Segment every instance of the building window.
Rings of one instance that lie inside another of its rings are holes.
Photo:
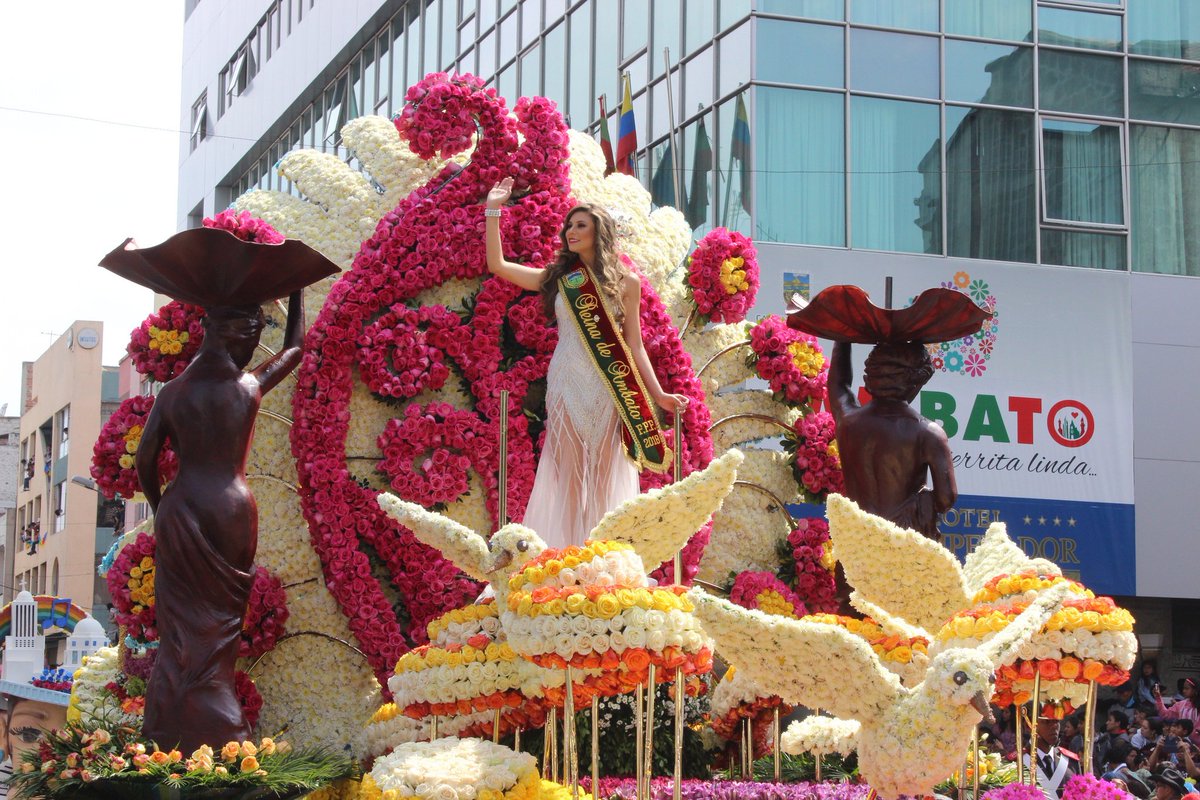
[[[66,517],[66,495],[67,483],[64,481],[55,485],[54,490],[54,532],[60,532],[65,529]]]
[[[207,93],[205,90],[192,106],[190,137],[190,152],[194,152],[200,143],[207,138]]]
[[[66,406],[58,413],[56,422],[59,432],[59,438],[58,457],[61,458],[67,456],[69,449],[69,435],[70,413],[70,407]]]
[[[1125,222],[1123,196],[1121,157],[1123,151],[1120,125],[1048,118],[1041,122],[1043,215],[1044,222],[1093,226],[1123,226]]]
[[[1200,276],[1200,226],[1194,225],[1195,209],[1200,201],[1200,131],[1144,125],[1130,125],[1130,195],[1132,251],[1132,269],[1136,271],[1181,275]]]

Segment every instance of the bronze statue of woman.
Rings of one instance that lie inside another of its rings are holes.
[[[163,386],[146,422],[134,461],[143,491],[155,514],[156,612],[160,644],[147,692],[143,734],[166,749],[178,746],[187,753],[204,743],[218,747],[226,742],[249,739],[251,731],[235,691],[234,674],[244,616],[252,584],[257,538],[257,508],[244,473],[261,398],[300,363],[305,326],[300,288],[337,270],[321,255],[295,241],[277,245],[243,243],[221,230],[196,230],[179,234],[158,247],[144,250],[117,248],[101,264],[126,277],[206,309],[204,344],[183,373]],[[283,289],[289,296],[283,348],[252,370],[246,372],[266,322],[260,304]],[[158,455],[168,441],[178,456],[179,474],[163,492],[157,470]],[[185,271],[167,269],[164,265],[187,265],[196,279],[186,286],[177,285]]]

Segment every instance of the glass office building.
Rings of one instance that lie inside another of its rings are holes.
[[[352,4],[331,0],[187,0],[182,119],[179,225],[195,225],[250,188],[296,191],[275,169],[282,156],[299,147],[325,149],[357,165],[338,137],[341,126],[354,116],[395,113],[408,86],[430,71],[454,70],[479,74],[508,99],[540,93],[557,101],[572,127],[598,136],[603,94],[615,142],[622,75],[629,74],[638,139],[637,174],[658,200],[686,210],[697,237],[718,224],[739,229],[759,243],[763,278],[759,313],[779,312],[784,271],[872,269],[880,275],[919,275],[922,286],[983,269],[1039,287],[1039,276],[1066,276],[1084,292],[1105,276],[1120,283],[1110,314],[1128,329],[1119,357],[1132,363],[1131,458],[1137,509],[1138,594],[1195,598],[1196,560],[1155,559],[1196,534],[1200,510],[1200,425],[1180,423],[1180,398],[1200,398],[1200,347],[1193,318],[1200,294],[1200,102],[1200,3],[1195,0],[382,0]],[[1053,351],[1058,332],[1052,314],[1043,319],[1045,346]]]

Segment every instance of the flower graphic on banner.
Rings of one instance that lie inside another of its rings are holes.
[[[952,373],[978,378],[987,371],[987,363],[993,355],[999,328],[998,322],[997,299],[990,286],[984,279],[975,277],[965,271],[957,271],[950,280],[942,282],[939,286],[957,291],[969,297],[979,306],[994,315],[985,321],[979,332],[954,341],[928,344],[927,348],[933,361],[933,367],[937,372]],[[910,304],[916,297],[909,298]]]

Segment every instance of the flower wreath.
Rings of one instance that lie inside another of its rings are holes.
[[[94,446],[91,473],[101,494],[110,499],[117,497],[132,499],[141,492],[141,487],[135,468],[134,459],[147,418],[154,403],[154,396],[140,395],[125,399],[104,425]],[[178,469],[178,459],[167,440],[158,457],[158,475],[164,485],[173,479]]]
[[[778,577],[802,598],[812,613],[835,613],[838,608],[834,571],[836,562],[833,556],[828,521],[817,518],[796,520],[796,526],[778,548],[780,563]]]
[[[143,532],[119,552],[106,576],[106,580],[113,602],[116,620],[125,633],[137,640],[144,642],[157,640],[154,587],[155,568],[153,559],[155,546],[155,541],[152,535]]]
[[[698,313],[714,322],[723,323],[740,323],[754,303],[759,285],[757,254],[752,242],[741,233],[718,227],[706,234],[697,245],[688,262],[687,282]]]
[[[513,176],[515,201],[501,218],[508,258],[541,268],[552,260],[562,219],[573,203],[568,192],[566,125],[552,102],[543,98],[521,98],[511,116],[503,100],[474,76],[431,75],[410,89],[395,126],[418,156],[452,155],[476,140],[468,165],[452,164],[382,217],[373,236],[363,244],[352,265],[334,285],[308,336],[293,398],[292,450],[298,469],[303,509],[327,584],[382,684],[408,647],[426,640],[426,624],[445,610],[469,603],[479,586],[381,512],[374,496],[350,471],[346,451],[355,368],[377,357],[357,345],[376,318],[451,279],[477,279],[486,274],[481,198],[501,177]],[[488,278],[465,311],[460,331],[443,344],[425,329],[422,347],[439,349],[462,377],[474,407],[415,421],[408,414],[384,431],[382,466],[400,497],[417,503],[454,496],[462,488],[463,444],[473,431],[469,462],[486,487],[488,512],[496,519],[500,389],[509,389],[509,512],[516,519],[523,513],[535,473],[535,442],[523,412],[531,384],[544,378],[556,337],[543,321],[537,299],[498,279]],[[702,400],[702,391],[663,304],[649,286],[643,285],[641,318],[648,351],[666,390]],[[690,472],[711,460],[708,413],[702,402],[692,402],[685,415],[684,466]],[[410,353],[419,324],[393,327],[396,352]],[[386,594],[361,543],[377,555],[397,592]],[[684,555],[693,574],[706,536],[696,536]],[[448,319],[432,308],[418,309],[416,319]],[[397,596],[408,619],[404,628],[390,598]],[[662,484],[669,476],[643,476],[643,487]],[[419,434],[413,441],[400,440],[406,422]]]
[[[783,319],[775,315],[770,315],[751,327],[749,333],[751,350],[747,358],[748,365],[755,369],[758,377],[768,381],[776,400],[792,406],[815,406],[825,398],[828,368],[827,361],[815,337],[789,327]]]
[[[140,326],[132,331],[127,351],[137,372],[164,383],[181,374],[200,348],[204,337],[203,319],[205,315],[203,307],[172,300],[147,317]]]
[[[833,415],[826,411],[808,414],[798,419],[794,425],[792,433],[784,437],[783,448],[790,453],[793,474],[809,502],[823,502],[830,492],[844,492],[844,481],[836,439],[836,430]]]

